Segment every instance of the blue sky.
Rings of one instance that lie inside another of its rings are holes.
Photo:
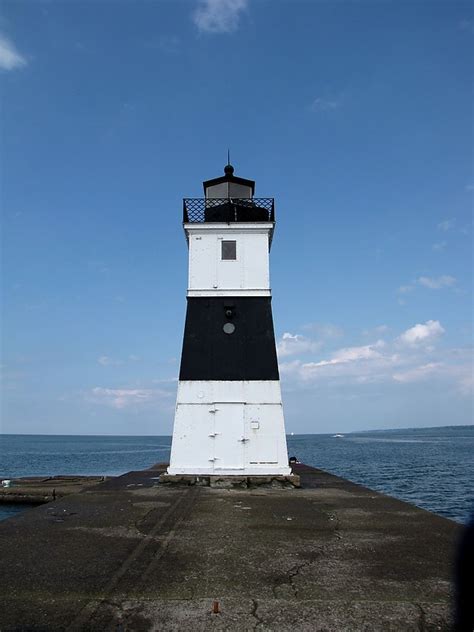
[[[255,179],[257,196],[275,196],[277,225],[271,258],[274,319],[278,343],[287,431],[309,433],[472,423],[472,117],[474,19],[471,2],[364,2],[239,0],[103,2],[4,1],[0,15],[0,69],[3,95],[2,128],[2,381],[2,432],[85,434],[171,434],[185,310],[187,251],[181,225],[182,196],[202,196],[202,181],[222,174],[228,146],[237,175]]]

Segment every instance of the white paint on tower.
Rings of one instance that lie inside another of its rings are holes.
[[[227,224],[215,223],[189,224],[184,225],[189,245],[189,271],[188,296],[270,296],[269,261],[269,238],[273,228],[273,223],[241,223]],[[222,248],[225,241],[235,241],[235,259],[222,259]]]
[[[287,453],[280,385],[278,381],[181,381],[179,385],[169,474],[246,474],[251,475],[288,474]]]
[[[179,379],[169,474],[264,475],[290,475],[280,385],[275,355],[274,374],[264,375],[262,379]],[[269,252],[274,226],[273,215],[253,222],[251,216],[240,222],[237,214],[229,221],[219,221],[219,216],[209,217],[183,222],[189,249],[189,264],[188,301],[223,301],[241,300],[238,308],[245,313],[247,301],[270,302]],[[230,209],[243,209],[246,214],[261,210],[253,201],[254,181],[233,177],[233,167],[227,165],[224,176],[204,183],[206,197],[205,208],[218,209],[221,202],[225,213]],[[236,326],[233,321],[210,323],[203,318],[206,339],[211,348],[224,344],[242,321],[247,328],[242,344],[251,336],[258,342],[259,331],[250,314],[248,319],[243,318]],[[187,335],[193,337],[199,336],[195,322],[190,322],[188,314],[183,349],[182,368]],[[269,310],[271,334],[267,335],[264,348],[274,350],[273,327]],[[192,357],[192,370],[199,374],[200,357]],[[223,366],[222,375],[226,374]]]

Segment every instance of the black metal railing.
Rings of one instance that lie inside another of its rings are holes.
[[[274,198],[185,198],[183,201],[183,223],[218,222],[275,222],[274,202]]]

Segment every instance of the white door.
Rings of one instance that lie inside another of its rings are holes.
[[[214,447],[213,438],[214,424],[213,415],[209,413],[209,407],[197,404],[178,404],[176,412],[173,434],[170,465],[172,469],[184,469],[189,472],[194,470],[198,472],[205,468],[212,468]]]
[[[277,419],[277,415],[281,413],[281,405],[247,405],[245,409],[246,421],[246,430],[248,439],[247,446],[247,457],[249,465],[273,465],[278,463],[279,444],[278,437],[278,433],[275,427]]]
[[[244,470],[244,453],[245,449],[244,430],[244,411],[245,405],[241,403],[224,403],[216,402],[214,416],[214,470]]]

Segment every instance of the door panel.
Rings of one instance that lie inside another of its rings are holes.
[[[214,442],[214,469],[244,469],[244,456],[245,442],[241,440],[244,438],[244,405],[241,403],[220,403],[215,403],[214,424],[214,431],[215,435]]]
[[[172,444],[171,461],[172,467],[182,467],[199,469],[203,467],[212,467],[214,446],[212,435],[214,428],[213,416],[209,414],[207,406],[195,404],[178,404],[176,413]]]
[[[261,405],[246,405],[245,410],[246,421],[245,421],[247,442],[246,443],[247,462],[252,465],[259,464],[274,464],[278,462],[278,438],[275,430],[274,415],[281,410],[279,406]]]

